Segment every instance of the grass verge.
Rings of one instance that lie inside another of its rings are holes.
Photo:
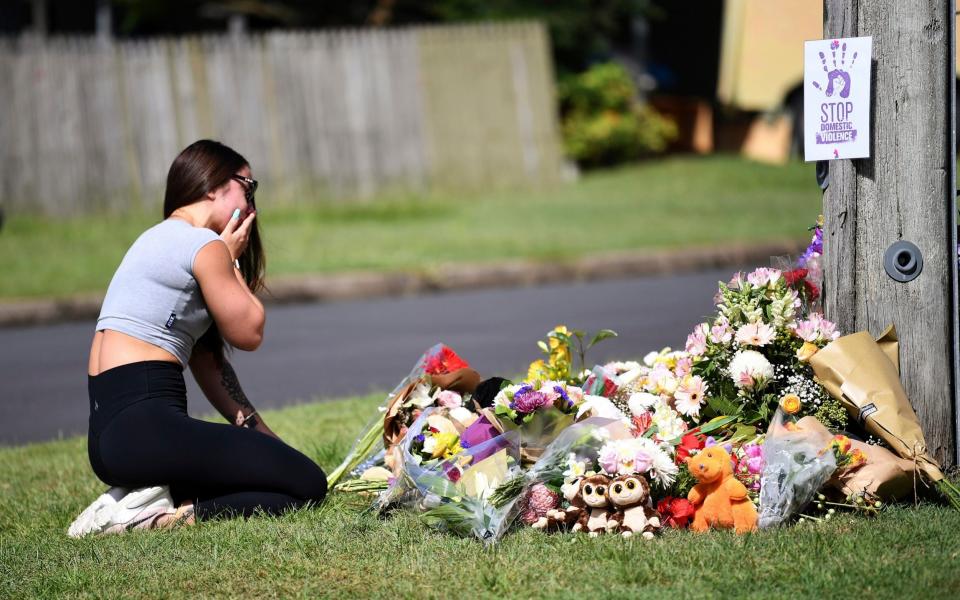
[[[802,239],[822,207],[811,166],[799,162],[780,167],[752,163],[731,155],[702,158],[673,158],[621,169],[589,174],[576,183],[539,191],[516,191],[456,196],[448,194],[333,203],[311,198],[298,206],[271,206],[269,188],[265,186],[258,200],[270,275],[360,270],[379,271],[430,269],[444,263],[493,261],[522,258],[545,260],[580,257],[598,253],[743,242]],[[57,296],[105,290],[126,249],[141,232],[159,219],[158,215],[134,215],[54,220],[11,215],[0,237],[0,253],[7,269],[0,281],[0,298]]]
[[[381,519],[364,510],[365,504],[337,493],[321,506],[274,518],[209,522],[174,532],[138,532],[123,536],[71,540],[64,535],[68,524],[103,488],[89,469],[84,438],[0,450],[0,597],[96,596],[101,597],[239,596],[270,597],[583,597],[746,597],[955,598],[960,591],[960,514],[942,506],[892,507],[875,518],[845,516],[814,526],[800,526],[739,537],[723,531],[699,535],[671,530],[652,543],[610,536],[593,539],[580,535],[546,535],[531,529],[514,530],[495,549],[486,552],[478,542],[431,531],[411,515],[400,513]],[[305,405],[265,413],[272,427],[286,440],[331,470],[380,400],[381,396]]]

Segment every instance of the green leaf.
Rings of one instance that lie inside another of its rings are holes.
[[[722,415],[740,415],[742,411],[742,407],[727,399],[722,397],[707,397],[707,403],[713,410]]]
[[[600,329],[588,344],[587,349],[592,348],[596,344],[606,339],[613,338],[618,336],[617,332],[609,329]]]

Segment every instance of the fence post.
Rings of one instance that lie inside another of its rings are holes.
[[[957,392],[958,370],[955,132],[954,118],[955,46],[955,0],[922,0],[914,3],[897,0],[824,0],[824,38],[873,36],[871,143],[871,158],[835,161],[830,168],[830,186],[824,196],[825,234],[825,313],[847,333],[865,329],[877,336],[889,322],[896,325],[900,338],[901,381],[920,419],[930,451],[946,468],[957,463]],[[882,264],[886,250],[900,239],[917,244],[923,256],[921,275],[907,283],[899,283],[887,275]]]

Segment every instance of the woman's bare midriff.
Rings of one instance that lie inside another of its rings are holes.
[[[94,376],[113,368],[137,362],[150,361],[165,361],[180,365],[176,357],[169,352],[152,344],[113,330],[102,330],[95,333],[91,347],[88,365],[88,374]]]

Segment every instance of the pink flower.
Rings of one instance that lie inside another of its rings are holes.
[[[598,457],[598,463],[605,472],[611,474],[617,472],[619,464],[619,455],[616,448],[612,443],[606,447],[602,449]]]
[[[524,386],[524,389],[518,390],[514,397],[510,407],[522,414],[527,414],[532,413],[539,408],[552,404],[550,398],[538,391],[534,391],[528,386]]]
[[[761,347],[766,345],[772,342],[775,336],[775,329],[769,325],[757,322],[759,323],[746,324],[739,328],[736,334],[736,341],[742,345],[756,346]]]
[[[820,335],[819,329],[813,320],[805,320],[797,323],[794,329],[795,334],[806,342],[816,342]]]
[[[524,523],[531,525],[536,522],[539,518],[546,516],[547,512],[555,508],[559,505],[559,495],[551,490],[542,483],[536,483],[531,488],[522,502],[521,514],[521,518]]]
[[[713,343],[724,344],[729,344],[733,337],[733,331],[726,319],[723,319],[712,327],[710,333],[710,339]]]
[[[693,356],[700,356],[706,352],[706,337],[699,330],[699,325],[698,329],[689,335],[688,335],[685,348],[686,351]]]
[[[836,324],[823,318],[818,314],[819,322],[818,327],[820,331],[821,335],[824,340],[834,341],[840,337],[840,332],[836,330]]]
[[[754,377],[752,375],[749,371],[743,371],[738,374],[737,379],[738,385],[742,388],[749,389],[753,387],[755,383]]]
[[[675,407],[678,412],[686,416],[691,417],[699,416],[699,409],[703,402],[707,388],[706,384],[700,376],[691,376],[684,379],[674,395],[675,401]]]
[[[436,404],[442,407],[451,408],[457,408],[462,406],[462,398],[460,394],[456,392],[448,390],[442,390],[437,397]]]
[[[682,379],[691,373],[692,367],[692,358],[688,357],[684,357],[677,360],[676,366],[674,370],[675,375],[678,379]]]
[[[781,271],[775,269],[765,268],[759,268],[747,275],[747,281],[752,285],[756,287],[774,287],[782,275]]]
[[[645,473],[653,466],[653,458],[650,454],[643,450],[638,450],[633,456],[631,462],[621,462],[621,473],[627,473],[631,472],[640,473]]]

